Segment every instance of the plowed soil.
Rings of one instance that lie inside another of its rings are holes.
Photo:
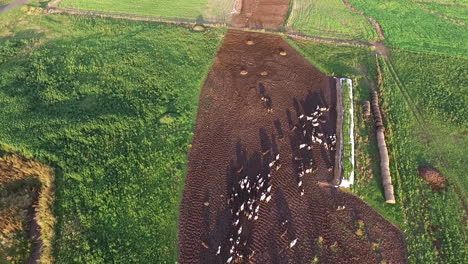
[[[302,128],[297,128],[301,114],[308,113],[318,105],[329,108],[320,125],[320,131],[327,135],[334,135],[336,127],[336,99],[334,79],[326,76],[316,69],[279,36],[257,33],[229,30],[202,90],[193,144],[189,156],[189,168],[181,206],[179,237],[179,263],[226,263],[232,255],[231,263],[378,263],[384,259],[388,263],[406,263],[405,245],[401,232],[360,200],[331,186],[318,182],[327,182],[333,178],[331,169],[334,159],[334,152],[317,143],[312,144],[310,159],[313,163],[313,171],[302,176],[302,189],[298,186],[297,157],[304,158],[303,150],[299,150]],[[241,177],[255,178],[256,173],[268,171],[268,163],[279,153],[281,168],[270,170],[271,198],[269,202],[259,201],[258,219],[254,220],[242,215],[238,225],[233,225],[236,216],[231,212],[238,204],[229,200],[238,190],[236,185]],[[229,239],[239,232],[239,226],[243,228],[234,253],[229,253],[233,243]]]
[[[277,29],[282,26],[285,22],[286,17],[289,9],[289,0],[238,0],[242,2],[242,6],[239,14],[233,16],[231,20],[231,24],[236,27],[245,27],[257,29]]]

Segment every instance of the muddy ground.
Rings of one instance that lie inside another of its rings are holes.
[[[325,183],[333,178],[334,149],[314,142],[309,151],[300,148],[306,128],[300,116],[311,113],[318,106],[330,109],[324,111],[317,129],[326,136],[334,135],[336,127],[336,97],[334,80],[321,73],[279,36],[257,33],[229,30],[202,90],[193,144],[189,157],[189,168],[181,206],[179,237],[179,251],[180,263],[226,263],[228,259],[233,263],[325,263],[378,263],[384,259],[388,263],[406,263],[405,245],[401,232],[357,198]],[[245,177],[251,184],[257,184],[256,177],[270,173],[267,184],[271,186],[271,201],[260,200],[257,195],[255,205],[259,207],[256,220],[248,218],[244,211],[238,218],[233,212],[239,212],[239,203],[253,195],[239,191],[239,181]],[[311,170],[299,178],[298,169],[305,160],[312,161]],[[280,158],[273,168],[268,167],[278,153]]]
[[[231,20],[231,24],[236,27],[245,27],[257,29],[270,29],[275,30],[280,28],[286,22],[286,18],[289,8],[289,0],[238,0],[243,2],[242,3],[241,9],[239,14],[233,16]]]

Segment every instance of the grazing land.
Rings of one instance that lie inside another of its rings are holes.
[[[322,37],[338,39],[362,41],[371,41],[378,39],[370,23],[362,16],[345,6],[342,0],[327,0],[323,1],[315,0],[311,1],[305,0],[292,0],[292,6],[287,25],[288,30],[302,33],[308,35]]]
[[[382,88],[384,107],[387,111],[387,122],[389,133],[389,142],[394,162],[391,169],[399,182],[398,196],[402,204],[403,220],[407,225],[405,229],[408,240],[409,259],[411,263],[464,263],[468,258],[468,252],[466,246],[467,233],[466,210],[466,190],[468,186],[465,174],[465,162],[468,155],[468,150],[464,146],[468,145],[466,110],[467,95],[463,82],[453,82],[453,80],[463,80],[463,72],[468,60],[460,58],[416,53],[394,50],[391,63],[384,63],[384,84]],[[432,190],[430,185],[418,175],[418,167],[426,165],[434,166],[440,170],[450,184],[445,190],[438,192]],[[424,70],[417,65],[425,65]],[[425,96],[420,96],[422,90]]]
[[[428,8],[429,10],[437,12],[437,14],[440,14],[448,17],[449,18],[457,20],[465,24],[468,24],[468,3],[462,4],[443,4],[435,2],[419,2],[419,5]]]
[[[142,0],[138,1],[122,0],[117,1],[107,0],[102,0],[98,1],[92,0],[63,0],[59,3],[58,7],[89,10],[100,11],[106,11],[120,13],[168,18],[177,18],[203,21],[204,20],[219,22],[228,22],[234,3],[234,1],[226,0],[159,0],[155,1],[151,0]]]
[[[207,6],[207,0],[160,0],[156,1],[150,0],[135,1],[123,0],[118,1],[106,0],[95,1],[93,0],[63,0],[59,3],[59,7],[80,9],[101,11],[105,11],[122,13],[153,16],[169,18],[177,18],[196,19],[197,17],[202,15],[203,11]]]
[[[0,145],[4,148],[30,156],[53,166],[57,171],[55,212],[58,220],[54,252],[56,263],[110,263],[115,262],[138,263],[174,263],[177,258],[177,224],[179,200],[183,185],[187,163],[187,150],[190,145],[198,101],[199,90],[212,63],[224,31],[214,30],[195,32],[182,27],[83,17],[44,15],[28,6],[13,9],[0,16]]]
[[[433,53],[452,54],[458,56],[466,56],[467,51],[466,40],[468,36],[466,28],[439,17],[424,10],[415,2],[402,0],[381,0],[377,1],[371,0],[349,0],[356,8],[379,22],[383,30],[388,46],[396,48],[414,51]]]
[[[407,238],[409,263],[464,263],[468,257],[466,246],[467,227],[465,218],[467,201],[466,190],[468,186],[464,171],[464,162],[468,157],[468,151],[462,147],[468,145],[466,110],[465,103],[468,99],[463,86],[463,82],[453,82],[453,80],[462,80],[467,60],[463,58],[418,53],[401,50],[391,50],[391,67],[381,59],[384,82],[380,90],[386,122],[388,143],[391,157],[391,167],[398,202],[396,206],[385,204],[378,169],[377,151],[373,130],[373,121],[362,116],[362,106],[355,109],[357,136],[357,155],[356,184],[352,190],[388,219],[399,225]],[[356,90],[355,105],[360,105],[363,100],[370,100],[369,86],[377,83],[376,59],[364,48],[343,47],[299,41],[295,45],[305,56],[325,73],[356,78],[359,85]],[[441,192],[434,192],[429,184],[418,175],[418,166],[432,165],[440,170],[450,184],[446,190]],[[398,85],[396,78],[405,86],[402,90]],[[422,123],[418,123],[418,118],[422,118]],[[416,106],[416,115],[412,106]],[[411,98],[411,102],[404,99]]]

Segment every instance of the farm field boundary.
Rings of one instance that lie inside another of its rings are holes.
[[[52,6],[48,6],[47,12],[53,14],[61,14],[78,15],[100,17],[108,18],[125,19],[135,21],[153,22],[178,25],[188,27],[192,27],[199,21],[187,19],[169,19],[157,17],[145,16],[120,13],[116,13],[103,11],[96,11],[77,9],[60,8]],[[268,33],[284,35],[290,38],[295,39],[307,40],[315,42],[323,43],[338,44],[362,47],[374,47],[374,44],[367,42],[350,41],[348,40],[338,39],[319,37],[306,35],[296,32],[290,32],[286,33],[266,30],[265,29],[259,30],[248,28],[233,27],[232,25],[224,23],[204,21],[203,26],[223,28],[238,29],[247,31]]]

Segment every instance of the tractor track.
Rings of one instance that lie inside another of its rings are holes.
[[[319,263],[376,263],[379,258],[372,249],[372,242],[381,241],[383,258],[392,263],[406,263],[405,243],[401,232],[359,199],[332,186],[320,183],[333,180],[333,173],[330,167],[333,163],[334,151],[327,150],[315,143],[311,150],[316,170],[303,176],[302,181],[305,194],[301,195],[293,162],[297,154],[297,133],[303,134],[290,128],[299,122],[300,109],[315,102],[331,107],[322,130],[327,133],[336,133],[336,97],[335,80],[322,74],[278,35],[233,30],[229,30],[202,90],[192,148],[189,155],[189,167],[181,207],[179,233],[179,263],[229,263],[229,239],[239,228],[232,224],[235,218],[229,210],[228,197],[232,197],[230,185],[240,177],[238,173],[254,174],[269,155],[261,154],[278,151],[280,155],[281,169],[272,172],[272,199],[269,203],[261,202],[257,221],[242,220],[243,235],[248,243],[241,251],[253,253],[250,258],[239,258],[237,263],[308,263],[316,257],[320,259]],[[356,233],[355,223],[361,219],[369,228],[363,240]],[[272,103],[273,111],[269,113],[260,100],[263,86]],[[297,242],[293,247],[289,246],[296,238]],[[275,124],[280,124],[280,131]]]
[[[431,14],[439,17],[456,25],[466,27],[467,25],[463,22],[456,19],[451,18],[445,15],[439,13],[427,7],[420,3],[416,2],[416,5],[423,10]],[[467,8],[467,6],[463,7],[460,8]]]

